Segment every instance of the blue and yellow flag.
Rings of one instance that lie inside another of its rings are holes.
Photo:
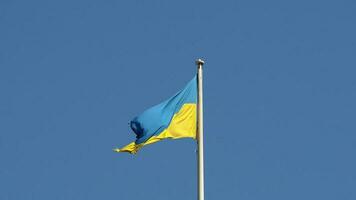
[[[113,149],[117,152],[127,152],[134,154],[143,146],[157,142],[164,139],[196,138],[196,131],[197,87],[197,77],[195,76],[186,86],[185,88],[177,93],[169,99],[157,105],[152,107],[133,119],[130,123],[131,128],[136,135],[136,141],[131,143],[120,149]]]

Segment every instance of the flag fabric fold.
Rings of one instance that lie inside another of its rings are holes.
[[[195,76],[183,89],[167,100],[157,105],[152,107],[145,111],[140,115],[134,118],[130,123],[131,128],[136,135],[136,140],[124,147],[119,149],[113,149],[117,152],[126,152],[134,154],[141,148],[146,145],[154,143],[164,139],[196,138],[196,126],[197,92],[197,77]]]

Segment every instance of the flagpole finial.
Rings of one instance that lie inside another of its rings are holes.
[[[199,58],[200,59],[198,59],[195,61],[198,66],[203,65],[204,65],[205,61],[204,63],[204,60],[203,60]]]

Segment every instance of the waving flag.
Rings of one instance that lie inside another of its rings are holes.
[[[134,118],[130,123],[131,128],[136,135],[136,141],[131,143],[120,149],[115,149],[116,152],[126,152],[134,154],[143,146],[157,142],[164,139],[196,138],[197,90],[197,77],[195,76],[186,86],[186,87],[167,100],[157,105],[152,107],[145,111],[140,115]]]

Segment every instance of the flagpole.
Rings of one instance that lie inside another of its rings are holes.
[[[198,180],[198,200],[204,200],[204,154],[203,133],[203,68],[202,70],[204,62],[202,59],[197,59],[196,62],[198,74],[198,98],[197,107],[198,105],[197,112],[198,110],[197,119],[197,143],[198,147],[197,158]]]

